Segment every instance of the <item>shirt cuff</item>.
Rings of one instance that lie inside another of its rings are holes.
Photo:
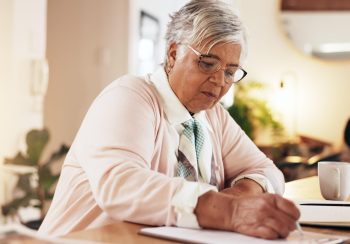
[[[250,179],[254,181],[258,184],[263,188],[264,192],[273,193],[275,193],[275,191],[271,183],[268,179],[268,178],[263,175],[257,174],[245,174],[247,175],[242,175],[234,179],[231,183],[231,187],[239,180],[246,178]]]
[[[206,183],[185,181],[181,188],[176,192],[171,201],[171,205],[174,207],[177,217],[176,224],[178,227],[191,228],[195,228],[200,229],[196,216],[194,213],[194,209],[197,205],[198,197],[209,191],[218,191],[216,187]]]

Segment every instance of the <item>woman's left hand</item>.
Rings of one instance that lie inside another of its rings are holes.
[[[253,180],[247,178],[243,178],[243,179],[237,181],[232,187],[223,189],[221,192],[226,194],[230,194],[232,196],[240,198],[240,197],[255,196],[264,193],[264,189],[256,182]]]

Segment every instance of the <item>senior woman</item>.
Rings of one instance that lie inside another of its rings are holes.
[[[113,82],[95,99],[86,116],[65,160],[52,204],[39,232],[57,235],[63,235],[71,232],[112,223],[115,219],[150,225],[169,225],[194,228],[207,228],[227,230],[258,237],[271,239],[285,237],[294,229],[299,212],[293,203],[281,197],[284,189],[283,175],[274,165],[251,141],[219,103],[231,86],[243,79],[246,73],[239,64],[245,50],[244,31],[240,21],[228,5],[218,1],[200,0],[190,2],[172,15],[166,34],[167,47],[165,65],[147,77],[124,76]]]

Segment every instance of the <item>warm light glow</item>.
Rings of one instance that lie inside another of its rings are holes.
[[[154,42],[150,39],[148,39],[144,38],[139,41],[139,54],[138,56],[141,61],[152,61],[154,57],[153,58],[154,52]]]
[[[314,52],[327,53],[337,53],[350,52],[350,43],[325,43],[315,47],[313,50]]]
[[[293,139],[296,134],[296,108],[297,94],[296,79],[294,73],[285,73],[282,77],[278,83],[278,87],[276,89],[275,95],[272,106],[276,108],[281,117],[280,119],[284,125],[288,139]]]

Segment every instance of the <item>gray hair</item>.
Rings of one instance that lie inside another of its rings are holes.
[[[207,48],[207,54],[213,46],[219,43],[236,43],[241,45],[241,58],[246,57],[246,40],[244,28],[240,20],[234,11],[232,6],[223,2],[216,0],[192,0],[170,16],[171,20],[168,24],[165,38],[166,40],[166,49],[167,51],[172,43],[181,44],[193,44],[202,49]]]

